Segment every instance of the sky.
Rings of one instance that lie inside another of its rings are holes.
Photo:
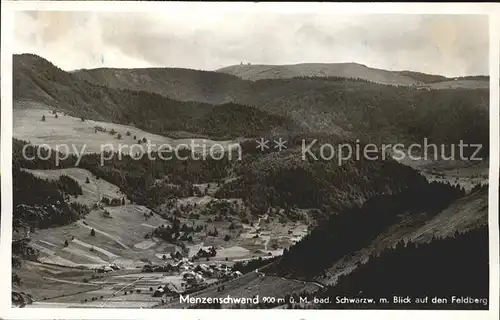
[[[488,75],[488,20],[486,16],[473,15],[354,15],[312,14],[282,14],[267,12],[237,13],[192,12],[184,14],[163,12],[159,13],[61,12],[32,11],[16,13],[14,29],[14,53],[34,53],[47,59],[64,70],[105,67],[128,68],[157,67],[173,67],[212,70],[239,63],[266,64],[325,63],[356,62],[372,67],[390,70],[410,70],[447,76]]]

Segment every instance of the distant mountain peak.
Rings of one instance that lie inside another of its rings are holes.
[[[352,62],[343,62],[341,63],[304,63],[285,65],[261,65],[257,64],[251,65],[246,64],[229,66],[216,70],[218,72],[225,73],[237,76],[245,80],[278,79],[283,79],[299,77],[339,77],[359,79],[381,84],[394,85],[402,85],[411,86],[419,83],[419,81],[407,75],[398,72],[372,68],[360,63]]]

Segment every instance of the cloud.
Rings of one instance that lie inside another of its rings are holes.
[[[105,67],[145,67],[154,66],[179,67],[212,70],[244,61],[256,64],[287,64],[307,62],[356,62],[379,68],[395,70],[410,70],[452,76],[488,73],[488,20],[486,16],[460,15],[359,15],[352,16],[324,14],[228,13],[209,14],[196,11],[184,14],[163,12],[157,13],[60,12],[16,12],[15,35],[15,53],[26,52],[39,54],[66,70],[85,68]]]

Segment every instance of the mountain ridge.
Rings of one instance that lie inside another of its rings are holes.
[[[403,140],[409,141],[422,140],[424,136],[437,143],[464,140],[485,142],[489,136],[487,130],[488,90],[473,87],[459,88],[450,84],[438,90],[376,84],[365,80],[334,77],[315,77],[250,81],[222,73],[181,69],[103,69],[72,73],[65,72],[44,59],[34,55],[16,55],[14,59],[14,100],[25,99],[40,99],[47,104],[66,108],[79,113],[105,113],[114,118],[129,119],[131,115],[124,117],[124,109],[139,110],[149,106],[146,110],[159,107],[151,101],[163,101],[169,105],[197,105],[196,110],[203,113],[207,103],[213,106],[232,104],[240,106],[239,111],[252,113],[260,116],[265,125],[260,130],[243,132],[251,136],[269,132],[278,123],[292,122],[294,132],[307,132],[317,134],[330,134],[353,138],[368,139],[372,141]],[[222,133],[227,134],[237,122],[232,121]],[[182,128],[171,127],[163,129],[187,129],[200,127],[189,125]],[[454,112],[453,119],[442,116],[450,110]],[[272,125],[265,122],[275,116],[279,118]],[[478,80],[450,81],[451,82],[473,82]],[[157,121],[157,117],[143,121]],[[103,109],[102,103],[109,105]],[[248,119],[256,119],[254,115]]]
[[[381,84],[410,86],[423,85],[428,85],[436,82],[452,80],[456,78],[464,79],[469,78],[486,77],[479,75],[460,77],[448,77],[441,75],[431,74],[409,70],[396,71],[370,67],[364,64],[353,62],[342,62],[340,63],[306,63],[275,65],[269,64],[247,64],[233,65],[217,69],[215,71],[237,76],[245,80],[249,80],[254,81],[264,79],[269,79],[303,77],[315,77],[319,76],[328,77],[341,77],[359,79]]]
[[[255,127],[262,125],[263,133],[269,133],[275,130],[279,131],[288,126],[297,127],[292,121],[253,107],[235,103],[230,101],[216,105],[201,101],[179,101],[152,91],[134,90],[103,85],[83,79],[74,74],[64,71],[45,59],[32,55],[14,57],[14,87],[13,94],[14,102],[26,100],[37,101],[57,110],[66,112],[77,117],[100,120],[122,124],[134,123],[138,127],[161,135],[171,131],[187,131],[196,134],[207,134],[221,137],[258,135],[261,131]],[[235,126],[242,128],[240,132]],[[212,131],[203,133],[204,130]]]

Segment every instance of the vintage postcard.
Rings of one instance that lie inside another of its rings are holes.
[[[500,29],[495,4],[317,4],[215,3],[59,2],[2,3],[2,68],[2,173],[2,259],[7,266],[2,272],[2,317],[9,319],[85,319],[172,317],[220,318],[220,314],[198,309],[226,309],[225,318],[255,309],[269,310],[262,316],[289,318],[292,311],[304,319],[326,316],[317,310],[329,310],[332,317],[354,318],[387,316],[498,319],[498,218],[498,60]]]

